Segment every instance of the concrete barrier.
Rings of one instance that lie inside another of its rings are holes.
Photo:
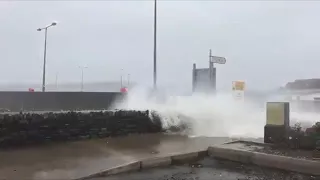
[[[208,152],[209,156],[223,159],[245,163],[251,163],[252,161],[252,156],[253,156],[252,152],[247,151],[243,150],[235,150],[237,149],[225,148],[216,146],[214,147],[210,147],[208,148]]]
[[[172,165],[173,164],[180,164],[187,163],[193,161],[199,160],[200,159],[199,152],[190,152],[192,153],[187,153],[179,154],[171,156]]]
[[[222,159],[239,162],[247,164],[252,164],[265,167],[274,168],[295,172],[306,174],[315,175],[317,176],[320,175],[320,161],[307,160],[288,157],[276,155],[261,153],[242,150],[227,148],[217,146],[208,148],[208,153],[210,157],[220,158]]]
[[[83,180],[100,177],[104,177],[121,173],[125,173],[133,171],[139,171],[139,170],[157,167],[168,166],[183,163],[187,163],[196,161],[209,155],[211,157],[227,160],[260,166],[271,168],[275,168],[289,171],[312,175],[319,176],[320,174],[320,161],[305,160],[301,159],[293,158],[282,156],[268,154],[235,149],[216,146],[212,147],[209,147],[207,151],[202,151],[185,153],[179,154],[163,157],[155,157],[144,159],[140,161],[133,162],[112,168],[103,171],[84,177],[75,180]]]
[[[173,155],[169,156],[161,157],[153,157],[141,160],[141,161],[132,162],[127,164],[125,164],[112,168],[96,173],[80,178],[74,179],[75,180],[84,180],[101,177],[106,177],[106,176],[129,172],[134,171],[138,171],[144,169],[159,167],[169,166],[175,164],[193,162],[198,160],[207,156],[207,151],[199,151],[197,152],[192,152]]]
[[[80,178],[74,179],[77,180],[85,180],[95,178],[103,177],[107,176],[112,175],[123,173],[129,172],[136,171],[140,170],[141,166],[141,162],[139,161],[135,161],[137,162],[133,162],[125,164],[112,168],[96,173],[92,174],[91,175]]]
[[[201,159],[207,157],[208,157],[208,150],[204,150],[202,151],[198,151],[198,158]]]
[[[105,176],[117,174],[127,172],[136,171],[140,170],[141,166],[141,162],[139,161],[137,162],[129,163],[124,165],[109,169],[98,174],[98,176],[102,177]]]
[[[151,168],[158,167],[167,166],[171,165],[172,162],[171,157],[154,157],[156,158],[151,158],[142,160],[141,163],[141,169]]]
[[[307,160],[303,159],[294,158],[276,155],[268,154],[263,153],[253,152],[252,161],[253,164],[266,167],[273,168],[281,169],[289,171],[297,172],[305,174],[318,175],[320,175],[320,161]]]
[[[223,144],[232,144],[241,143],[245,144],[256,145],[266,147],[276,147],[280,145],[278,145],[269,143],[257,142],[253,141],[239,140],[236,140],[229,142]]]

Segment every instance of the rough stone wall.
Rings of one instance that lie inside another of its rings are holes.
[[[84,113],[78,112],[58,113],[30,114],[32,113],[9,114],[2,114],[0,118],[0,148],[6,147],[21,146],[54,141],[64,141],[81,139],[86,138],[100,138],[112,136],[121,136],[136,133],[156,133],[162,131],[161,123],[155,114],[148,111],[103,111],[97,112]]]

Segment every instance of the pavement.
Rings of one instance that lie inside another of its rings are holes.
[[[14,180],[18,179],[22,180],[27,179],[39,180],[58,179],[71,179],[78,178],[119,165],[144,158],[160,156],[178,153],[190,152],[207,149],[211,145],[221,144],[230,140],[229,138],[197,137],[193,138],[177,135],[155,134],[146,134],[142,135],[134,135],[123,137],[100,139],[78,141],[74,142],[56,143],[52,143],[45,145],[16,149],[0,150],[0,179]]]
[[[250,143],[248,142],[233,142],[235,143],[225,144],[223,145],[224,147],[229,148],[242,150],[254,152],[259,152],[269,154],[284,156],[296,158],[301,159],[312,160],[313,158],[313,150],[297,149],[289,149],[284,147],[278,146],[273,146],[269,144]]]
[[[107,177],[95,178],[89,180],[128,180],[126,179],[135,180],[320,180],[320,177],[317,177],[290,172],[258,167],[259,166],[252,166],[234,162],[218,160],[209,157],[197,162],[192,164],[188,164],[179,166],[172,166],[168,167],[143,170],[140,172],[135,172],[115,175]]]

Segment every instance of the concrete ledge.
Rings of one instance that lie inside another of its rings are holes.
[[[109,169],[100,173],[99,172],[99,176],[105,176],[110,175],[117,174],[125,172],[135,171],[140,170],[141,165],[140,164],[142,163],[138,162],[132,162],[134,163],[129,163],[124,165]]]
[[[320,161],[316,161],[300,159],[282,156],[263,153],[254,152],[234,149],[216,146],[214,147],[209,147],[208,152],[209,156],[243,163],[250,164],[272,168],[276,168],[284,170],[296,172],[305,174],[316,175],[316,176],[320,175]]]
[[[192,153],[187,153],[179,154],[171,156],[172,164],[180,164],[187,163],[193,161],[195,161],[199,159],[199,152],[190,152]]]
[[[96,173],[88,176],[76,179],[77,180],[84,180],[92,178],[103,177],[116,174],[128,172],[136,171],[140,170],[141,166],[141,162],[139,161],[135,162],[133,162],[131,163],[125,164],[112,168]]]
[[[212,146],[214,147],[209,147],[207,151],[202,151],[186,153],[179,154],[163,157],[156,157],[145,159],[138,161],[126,164],[105,170],[88,176],[76,179],[77,180],[84,180],[92,178],[101,177],[134,171],[138,171],[142,169],[174,165],[174,164],[187,163],[196,161],[207,156],[233,161],[239,162],[247,164],[252,164],[265,167],[274,168],[306,174],[318,176],[320,175],[320,161],[316,161],[300,159],[282,156],[268,154],[235,149],[218,146]]]
[[[173,164],[184,163],[200,160],[198,159],[203,158],[209,155],[208,154],[207,151],[199,151],[197,152],[185,153],[162,157],[155,157],[144,159],[143,160],[125,164],[112,168],[96,173],[84,177],[73,179],[76,180],[85,180],[93,178],[101,177],[105,177],[111,175],[135,171],[138,171],[142,169],[152,168],[156,167],[169,166]]]
[[[142,160],[141,163],[141,169],[151,168],[158,167],[167,166],[171,165],[172,162],[171,157],[154,157],[156,158],[151,158]]]
[[[257,142],[253,141],[239,140],[235,140],[237,141],[233,141],[224,143],[225,144],[231,144],[240,143],[244,143],[252,145],[256,145],[266,147],[276,147],[277,145],[269,143]]]
[[[199,159],[203,158],[208,157],[208,150],[203,150],[205,151],[198,151],[198,157]]]
[[[253,151],[252,163],[259,166],[263,166],[265,167],[282,169],[290,171],[298,172],[306,174],[316,175],[320,175],[320,161],[307,160],[289,157],[275,155],[262,153],[254,152]]]
[[[253,153],[249,151],[232,149],[230,148],[225,148],[214,146],[216,147],[210,147],[208,148],[208,152],[209,156],[223,159],[240,162],[245,163],[251,163],[252,161],[252,159]]]

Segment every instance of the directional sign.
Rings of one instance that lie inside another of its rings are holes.
[[[244,99],[244,98],[245,82],[243,81],[233,81],[232,83],[232,87],[233,95],[236,100],[240,100],[243,101]]]
[[[233,81],[232,84],[232,90],[237,91],[244,91],[245,87],[245,82],[243,81]]]
[[[222,57],[215,56],[211,56],[211,61],[214,63],[221,64],[225,64],[226,62],[226,58]]]

